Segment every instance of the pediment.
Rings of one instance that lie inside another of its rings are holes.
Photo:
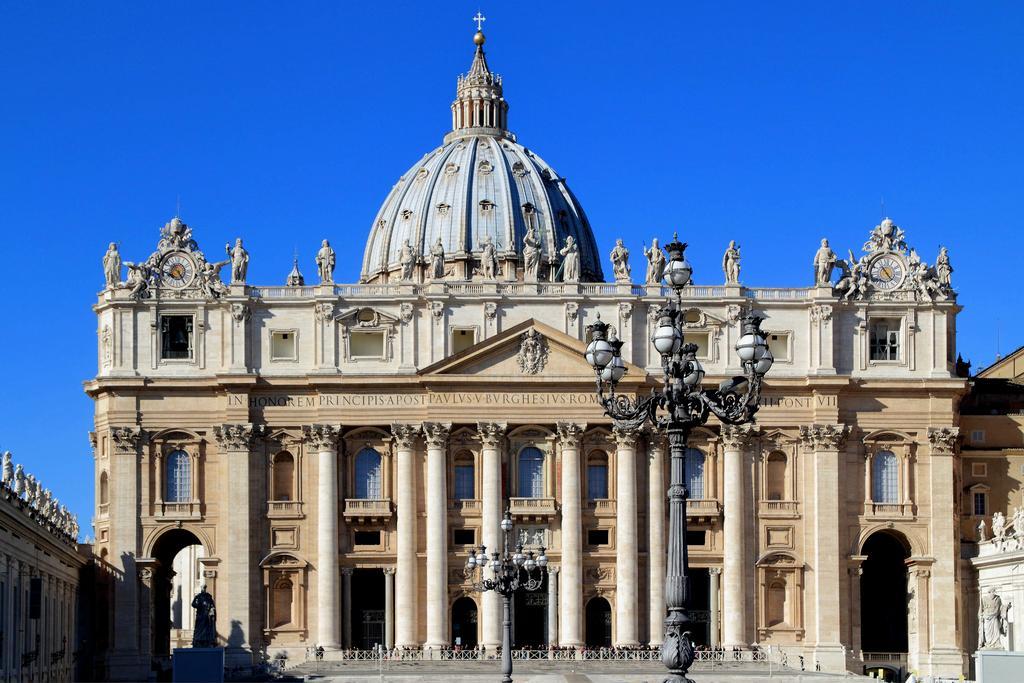
[[[384,326],[395,326],[398,322],[398,318],[371,307],[360,307],[347,310],[337,314],[334,317],[335,321],[342,325],[353,327],[357,327],[378,328]]]
[[[482,376],[529,379],[546,379],[559,378],[592,381],[595,373],[584,358],[586,345],[581,341],[549,326],[531,319],[508,329],[495,336],[421,370],[420,374],[428,376]],[[645,370],[627,362],[627,379],[643,379],[646,375]]]

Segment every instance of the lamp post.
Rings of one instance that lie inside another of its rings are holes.
[[[512,683],[511,632],[510,612],[512,596],[519,590],[538,591],[543,585],[548,560],[543,546],[539,548],[539,555],[535,558],[532,550],[524,554],[522,544],[516,544],[514,553],[510,553],[513,525],[510,511],[506,511],[500,524],[503,534],[503,548],[501,552],[493,552],[489,560],[485,548],[482,544],[476,552],[471,549],[464,571],[465,576],[473,581],[473,589],[479,592],[494,590],[503,597],[502,683]],[[491,578],[486,578],[487,568],[491,569]]]
[[[671,458],[670,484],[668,489],[669,511],[669,535],[665,593],[667,612],[661,660],[670,672],[664,683],[688,683],[686,673],[694,659],[694,648],[687,626],[690,622],[687,610],[690,594],[686,537],[686,499],[685,452],[689,433],[695,426],[704,425],[712,413],[724,424],[751,423],[756,412],[763,378],[772,365],[773,358],[760,329],[761,318],[748,314],[742,321],[742,334],[735,347],[741,362],[744,374],[722,382],[717,389],[703,389],[701,385],[705,372],[696,357],[697,345],[683,342],[683,321],[682,293],[692,274],[692,268],[683,256],[687,245],[674,236],[673,241],[665,246],[669,259],[664,275],[676,296],[661,312],[651,340],[663,359],[664,387],[648,396],[635,398],[615,393],[616,385],[627,371],[620,354],[623,342],[608,334],[608,326],[599,319],[592,327],[591,339],[584,356],[596,372],[598,397],[607,415],[621,426],[638,428],[648,422],[667,431]]]

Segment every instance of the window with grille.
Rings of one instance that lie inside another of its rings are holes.
[[[544,453],[535,447],[527,447],[520,452],[518,460],[518,491],[519,497],[536,498],[544,497],[544,482],[543,473]]]
[[[897,319],[876,319],[871,322],[869,330],[870,360],[877,361],[892,361],[899,360],[900,333],[901,321]]]
[[[700,500],[705,498],[704,483],[705,454],[697,448],[688,448],[686,452],[685,464],[688,495],[690,499]]]
[[[191,359],[193,347],[193,315],[162,315],[161,320],[161,359]]]
[[[191,464],[189,454],[182,450],[176,450],[167,455],[166,493],[165,502],[187,502],[191,500],[191,478],[190,474]]]
[[[382,499],[382,478],[381,457],[379,453],[371,448],[365,448],[357,454],[355,462],[355,499]]]
[[[872,502],[893,504],[898,502],[898,473],[899,465],[897,457],[890,451],[880,451],[875,454],[873,461],[872,492]]]
[[[987,498],[985,492],[975,492],[973,495],[973,514],[976,516],[985,516],[987,513]]]
[[[474,468],[472,464],[459,464],[454,467],[454,498],[457,500],[470,500],[474,499]]]
[[[589,500],[608,499],[608,472],[607,459],[603,456],[594,457],[588,462],[587,471],[587,494]]]

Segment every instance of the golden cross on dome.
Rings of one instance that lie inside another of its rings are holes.
[[[482,23],[487,20],[478,9],[476,16],[471,19],[477,23],[477,28],[478,32],[482,31]]]

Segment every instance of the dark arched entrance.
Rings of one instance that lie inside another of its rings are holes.
[[[193,596],[173,590],[175,573],[173,566],[175,558],[182,551],[191,546],[203,546],[196,535],[186,529],[172,529],[163,533],[156,541],[151,553],[156,562],[153,568],[152,588],[150,596],[152,605],[153,653],[154,657],[167,657],[171,650],[171,630],[174,625],[174,619],[179,619],[183,616],[191,617],[191,603]]]
[[[451,642],[453,646],[460,646],[464,648],[475,648],[477,644],[478,620],[476,603],[470,597],[462,597],[453,602],[451,617]]]
[[[862,553],[867,558],[863,561],[860,582],[861,621],[861,647],[866,652],[906,653],[908,648],[907,601],[907,569],[905,561],[910,555],[909,545],[903,536],[894,532],[882,531],[871,535],[864,544]]]
[[[612,625],[611,606],[604,597],[594,597],[586,604],[585,640],[588,647],[610,647],[612,643]]]

